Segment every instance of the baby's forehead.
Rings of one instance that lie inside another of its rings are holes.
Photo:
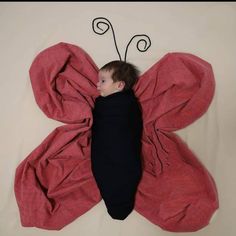
[[[100,69],[98,73],[99,77],[106,79],[112,79],[113,70],[106,70],[102,69],[101,71]]]

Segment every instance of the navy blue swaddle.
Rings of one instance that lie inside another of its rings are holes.
[[[124,220],[132,211],[134,207],[136,190],[142,175],[141,150],[142,122],[142,114],[138,102],[132,89],[123,90],[123,91],[111,94],[105,97],[100,96],[95,100],[95,104],[93,112],[92,140],[91,145],[91,159],[92,171],[101,194],[107,208],[108,213],[113,219]]]

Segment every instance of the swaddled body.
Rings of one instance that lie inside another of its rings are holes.
[[[141,150],[142,120],[142,115],[136,98],[132,89],[128,89],[123,91],[111,94],[105,97],[100,96],[96,99],[93,114],[92,139],[91,152],[92,169],[95,179],[100,190],[101,195],[106,205],[108,212],[112,218],[122,220],[126,218],[131,212],[134,206],[136,190],[142,174],[141,158],[140,154]]]

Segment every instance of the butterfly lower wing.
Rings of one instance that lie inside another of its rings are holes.
[[[87,123],[82,124],[66,125],[56,128],[25,160],[21,162],[16,171],[14,188],[17,202],[20,212],[21,224],[26,227],[35,227],[53,230],[59,230],[89,210],[101,200],[100,193],[98,189],[91,170],[90,149],[90,140],[91,132]]]
[[[142,148],[144,163],[143,176],[136,195],[135,210],[152,222],[165,230],[173,232],[191,232],[196,231],[208,225],[211,217],[219,206],[217,190],[215,183],[210,173],[191,151],[185,143],[176,135],[170,132],[154,131],[149,133],[148,138]]]

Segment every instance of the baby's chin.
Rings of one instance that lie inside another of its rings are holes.
[[[100,96],[105,97],[114,93],[118,92],[119,91],[114,91],[107,94],[106,92],[106,94],[100,91],[98,92],[100,92]]]
[[[100,94],[102,97],[106,97],[111,94],[113,93],[111,93],[107,94],[102,92],[100,92]]]
[[[102,92],[100,90],[99,94],[100,92],[100,96],[105,97],[106,95]]]

